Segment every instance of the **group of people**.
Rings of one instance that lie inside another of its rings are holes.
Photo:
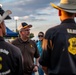
[[[19,37],[14,40],[10,43],[6,42],[5,41],[3,37],[6,33],[5,28],[6,30],[6,27],[4,21],[5,20],[10,18],[9,14],[11,14],[11,10],[5,11],[0,7],[0,16],[1,14],[0,21],[0,75],[35,75],[35,71],[36,73],[38,70],[39,75],[44,75],[44,72],[46,75],[57,74],[63,74],[61,75],[72,74],[70,75],[76,74],[76,26],[75,19],[74,19],[76,15],[76,0],[61,0],[59,5],[56,5],[52,3],[51,2],[51,6],[57,9],[58,9],[58,13],[61,23],[58,25],[54,27],[48,29],[45,33],[45,35],[42,31],[38,33],[38,35],[39,41],[37,43],[32,40],[29,38],[30,34],[30,28],[33,26],[26,23],[27,22],[23,22],[19,25],[18,29],[19,33]],[[35,57],[35,62],[34,60]]]

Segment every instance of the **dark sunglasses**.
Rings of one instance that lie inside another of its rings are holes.
[[[38,37],[43,37],[43,35],[38,35]]]

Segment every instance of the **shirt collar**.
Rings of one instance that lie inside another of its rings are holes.
[[[62,23],[75,23],[75,20],[73,19],[65,19],[67,20],[63,20]]]
[[[19,37],[19,41],[22,43],[29,43],[30,40],[24,41]]]
[[[4,41],[4,38],[0,36],[0,41]]]

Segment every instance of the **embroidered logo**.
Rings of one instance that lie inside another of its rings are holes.
[[[72,34],[76,34],[76,29],[67,29],[67,32]]]
[[[32,44],[29,46],[33,47]]]
[[[71,54],[75,55],[76,53],[76,38],[74,36],[72,39],[71,37],[68,41],[70,45],[69,44],[68,50]]]

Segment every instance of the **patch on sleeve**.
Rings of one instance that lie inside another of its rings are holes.
[[[67,32],[72,34],[76,34],[76,30],[74,29],[67,29]]]
[[[76,53],[76,37],[72,37],[74,38],[71,38],[68,40],[69,44],[68,50],[71,54],[75,55]]]

